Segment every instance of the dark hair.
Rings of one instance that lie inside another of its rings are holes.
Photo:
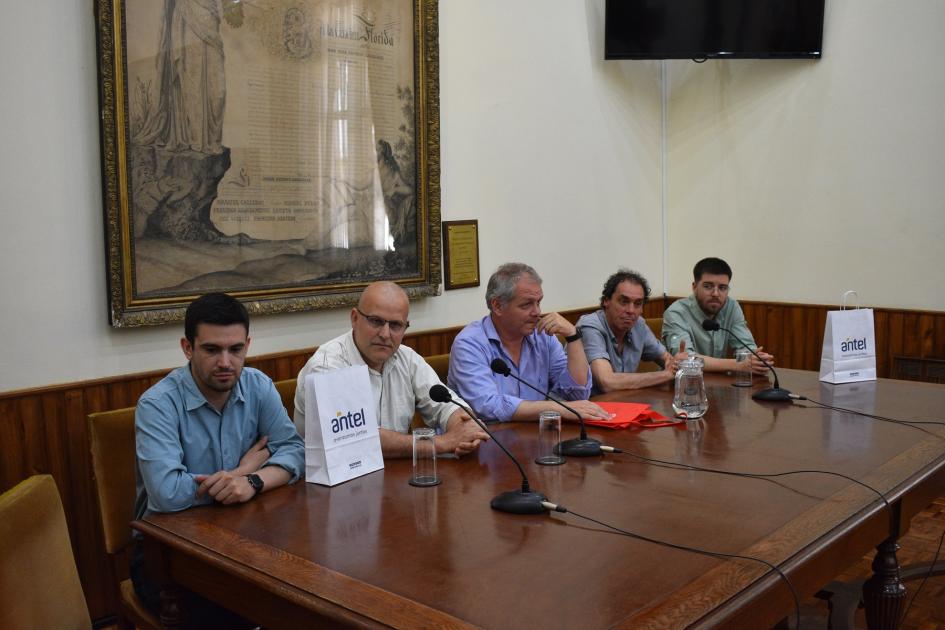
[[[712,257],[701,259],[694,267],[693,270],[694,281],[698,282],[704,274],[721,275],[727,275],[730,281],[733,274],[730,266],[723,259]]]
[[[611,299],[618,285],[623,282],[628,281],[642,287],[644,291],[644,303],[648,301],[651,291],[650,287],[646,279],[638,272],[622,268],[608,278],[604,284],[600,300],[600,304],[603,308],[605,300]]]
[[[197,326],[202,323],[220,325],[243,324],[248,335],[249,329],[249,315],[244,305],[234,298],[224,293],[209,293],[196,299],[188,306],[185,316],[185,336],[190,344],[194,343]]]

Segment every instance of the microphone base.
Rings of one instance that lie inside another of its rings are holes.
[[[573,438],[574,439],[565,440],[557,444],[554,449],[554,453],[570,457],[589,457],[602,455],[601,444],[598,440],[589,439]]]
[[[494,497],[490,503],[491,508],[496,510],[514,514],[540,514],[548,511],[542,504],[543,501],[547,501],[547,497],[541,493],[532,491],[526,493],[519,490],[502,493]]]
[[[752,396],[753,399],[761,401],[791,402],[790,393],[788,390],[777,388],[767,388],[755,392]]]

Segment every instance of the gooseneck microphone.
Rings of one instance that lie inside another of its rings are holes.
[[[723,327],[716,321],[709,319],[705,319],[702,323],[702,328],[707,331],[712,332],[720,329],[731,334],[734,339],[747,349],[765,365],[772,373],[774,377],[774,387],[760,390],[753,394],[752,398],[756,400],[767,401],[792,401],[792,395],[790,391],[780,388],[777,374],[773,367],[766,361],[759,356],[757,352],[740,339],[735,333],[727,328]]]
[[[430,398],[437,402],[454,404],[466,411],[470,416],[490,437],[515,464],[520,472],[522,479],[521,489],[505,492],[498,495],[491,500],[490,505],[495,510],[516,514],[540,514],[548,510],[542,503],[547,501],[547,497],[539,492],[531,491],[525,471],[519,462],[504,446],[469,407],[453,399],[449,390],[443,384],[434,384],[429,391]]]
[[[562,441],[555,448],[555,453],[566,456],[587,457],[601,455],[601,443],[593,439],[588,439],[583,416],[570,407],[551,395],[550,391],[543,391],[512,373],[507,363],[502,358],[496,358],[490,364],[491,370],[495,373],[503,376],[512,378],[541,394],[549,400],[559,405],[577,417],[580,422],[580,437]]]

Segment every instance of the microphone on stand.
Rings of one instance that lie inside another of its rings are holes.
[[[570,407],[551,395],[550,391],[544,392],[531,384],[512,373],[507,363],[502,358],[495,358],[490,365],[491,369],[494,373],[514,379],[543,395],[549,400],[559,405],[577,417],[580,422],[580,437],[562,441],[555,447],[555,453],[567,456],[584,457],[601,455],[602,451],[601,443],[593,439],[588,439],[583,416]]]
[[[761,358],[755,350],[750,347],[730,330],[722,326],[716,321],[709,319],[705,319],[702,323],[702,328],[707,331],[712,332],[720,329],[731,334],[734,339],[747,349],[765,365],[772,373],[774,377],[774,387],[760,390],[753,394],[752,398],[756,400],[767,401],[792,401],[792,395],[790,391],[780,388],[777,374],[773,367],[768,362]]]
[[[491,500],[490,505],[495,510],[516,514],[538,514],[546,512],[548,508],[544,507],[543,502],[547,502],[547,497],[539,492],[531,491],[525,471],[519,462],[504,446],[469,407],[453,399],[448,388],[441,384],[436,384],[431,387],[429,394],[432,400],[442,403],[453,403],[467,412],[470,416],[490,437],[516,465],[522,477],[522,489],[505,492],[498,495]]]

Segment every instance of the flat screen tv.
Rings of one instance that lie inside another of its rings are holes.
[[[605,20],[605,59],[669,59],[746,58],[819,58],[821,54],[825,0],[607,0]]]

